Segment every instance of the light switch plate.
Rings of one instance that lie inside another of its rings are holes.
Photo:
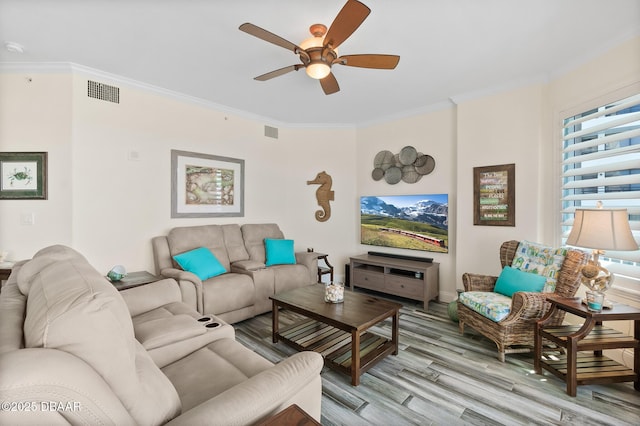
[[[35,213],[31,212],[29,213],[22,213],[20,217],[20,221],[21,225],[25,225],[30,226],[35,224]]]

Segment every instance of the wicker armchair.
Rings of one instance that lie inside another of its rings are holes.
[[[506,353],[527,352],[532,350],[534,339],[534,329],[536,321],[542,317],[549,308],[545,293],[517,292],[512,295],[512,303],[509,315],[497,323],[476,312],[458,301],[458,313],[460,332],[464,334],[464,326],[468,325],[483,335],[496,343],[498,350],[498,359],[504,363]],[[556,288],[553,294],[564,297],[573,297],[580,284],[580,268],[588,259],[588,253],[577,250],[569,250],[558,274]],[[462,276],[465,291],[479,291],[492,292],[498,277],[467,273]],[[511,264],[517,249],[519,241],[511,240],[503,243],[500,248],[500,261],[503,267]],[[550,325],[558,325],[562,324],[565,312],[559,311],[553,318]]]

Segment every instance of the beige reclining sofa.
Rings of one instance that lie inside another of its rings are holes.
[[[183,301],[194,307],[200,313],[217,315],[231,324],[271,310],[271,303],[269,296],[279,292],[299,287],[311,285],[317,282],[317,257],[315,253],[295,252],[295,264],[281,264],[266,266],[265,239],[284,239],[284,235],[277,224],[226,224],[183,227],[175,227],[165,236],[159,236],[152,239],[156,274],[169,278],[173,278],[179,283]],[[194,273],[183,270],[174,259],[175,256],[202,247],[208,248],[228,272],[202,281]]]
[[[23,425],[83,424],[88,425],[243,425],[258,423],[295,403],[316,419],[320,420],[322,356],[312,352],[299,352],[275,365],[234,340],[234,329],[216,316],[205,317],[181,301],[181,293],[174,279],[166,279],[144,286],[119,292],[77,252],[65,246],[52,246],[38,252],[33,259],[18,264],[0,294],[0,399],[3,405],[0,411],[0,424]]]

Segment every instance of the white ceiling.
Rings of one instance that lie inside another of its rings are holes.
[[[253,80],[254,76],[300,62],[293,53],[239,31],[239,24],[250,22],[297,44],[309,36],[308,26],[318,22],[329,26],[346,0],[0,0],[0,69],[27,69],[35,63],[42,69],[55,63],[71,63],[201,99],[222,108],[288,125],[360,125],[428,110],[445,104],[452,99],[509,85],[549,78],[580,64],[609,48],[640,33],[640,0],[362,0],[373,11],[356,32],[340,46],[340,54],[387,53],[401,55],[400,63],[395,70],[373,70],[335,65],[333,70],[342,90],[328,97],[323,93],[318,82],[307,77],[303,70],[263,82]],[[22,54],[9,52],[3,46],[9,41],[25,46]]]

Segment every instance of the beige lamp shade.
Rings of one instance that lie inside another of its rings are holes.
[[[573,246],[603,250],[626,251],[631,251],[638,250],[638,245],[634,239],[629,225],[627,209],[576,209],[573,226],[566,243]]]

